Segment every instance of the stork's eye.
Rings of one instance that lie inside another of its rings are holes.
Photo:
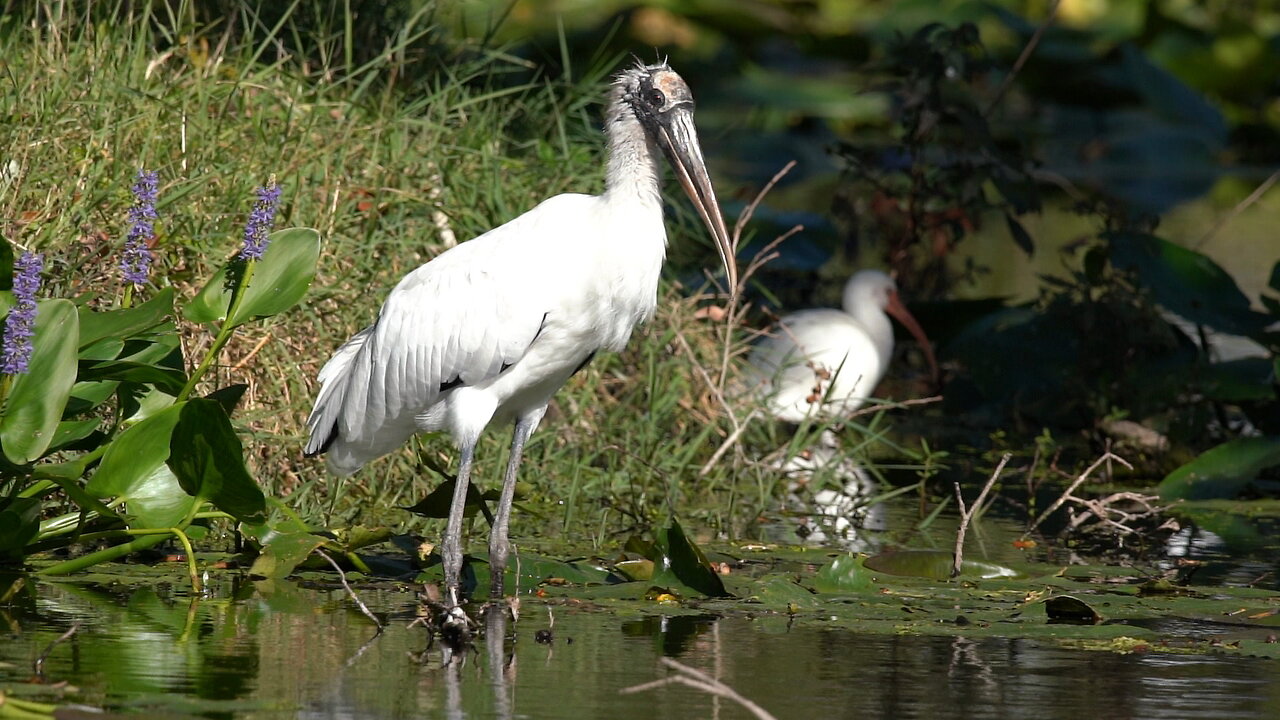
[[[660,108],[664,106],[666,101],[665,94],[660,90],[656,88],[651,88],[646,94],[646,99],[654,108]]]

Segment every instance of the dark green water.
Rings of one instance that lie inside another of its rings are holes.
[[[1150,653],[1129,655],[1069,649],[1033,641],[875,635],[789,623],[786,617],[628,616],[556,606],[552,643],[536,643],[534,633],[548,627],[548,608],[528,599],[510,640],[502,644],[481,639],[462,667],[442,668],[438,651],[429,652],[425,663],[414,656],[427,646],[423,628],[408,628],[416,606],[411,594],[362,589],[361,594],[375,612],[388,616],[388,628],[379,637],[342,591],[305,589],[290,583],[264,584],[214,578],[212,595],[198,599],[154,588],[117,589],[46,583],[28,587],[0,611],[0,688],[31,679],[35,658],[75,622],[80,630],[50,651],[44,665],[44,681],[69,684],[61,699],[152,717],[272,718],[749,718],[746,710],[679,685],[622,696],[620,689],[667,675],[658,658],[666,656],[713,675],[780,718],[1280,718],[1280,667],[1268,660]]]

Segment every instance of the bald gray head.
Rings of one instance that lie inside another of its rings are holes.
[[[675,174],[711,234],[725,267],[730,293],[736,292],[737,272],[731,240],[725,227],[701,151],[693,120],[694,100],[687,83],[664,62],[651,65],[639,63],[620,72],[616,77],[608,114],[610,136],[624,143],[627,133],[624,129],[632,118],[638,123],[648,141],[659,148],[673,167]],[[615,143],[612,151],[617,152],[619,148]]]

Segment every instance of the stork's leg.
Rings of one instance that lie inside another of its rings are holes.
[[[491,599],[504,597],[504,576],[510,549],[508,537],[510,511],[512,506],[517,475],[525,444],[545,412],[545,407],[536,412],[522,416],[516,420],[510,455],[504,476],[503,486],[494,519],[490,540]]]
[[[441,554],[445,579],[445,596],[447,607],[452,608],[459,606],[458,596],[463,555],[461,541],[461,533],[475,443],[463,443],[460,449],[460,462],[446,529],[441,545]]]

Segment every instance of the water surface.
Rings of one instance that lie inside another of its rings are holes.
[[[70,683],[63,700],[156,717],[307,718],[746,718],[746,710],[683,686],[671,685],[629,696],[619,690],[668,675],[658,658],[666,656],[716,677],[780,718],[1272,718],[1280,714],[1280,675],[1274,662],[1250,658],[1085,651],[1038,641],[865,634],[771,614],[719,618],[711,615],[621,614],[556,604],[550,644],[536,642],[534,634],[551,626],[547,606],[525,599],[519,621],[504,644],[481,639],[462,665],[443,668],[438,647],[424,653],[428,640],[422,627],[408,627],[418,607],[412,593],[363,588],[361,596],[388,624],[380,636],[342,591],[229,579],[216,581],[211,597],[193,598],[164,588],[116,589],[61,583],[30,587],[0,611],[0,685],[30,680],[35,659],[76,622],[80,630],[50,651],[42,669],[46,683]]]

